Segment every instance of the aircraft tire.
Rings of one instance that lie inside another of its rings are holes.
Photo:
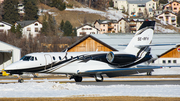
[[[75,83],[76,82],[82,82],[82,77],[80,76],[74,76]]]
[[[151,72],[147,72],[147,75],[150,76],[153,74]]]
[[[25,81],[22,79],[18,79],[19,84],[20,83],[23,83]]]
[[[101,74],[100,77],[99,76],[98,78],[96,74],[95,77],[96,82],[103,82],[103,76]],[[100,78],[102,79],[97,79]]]

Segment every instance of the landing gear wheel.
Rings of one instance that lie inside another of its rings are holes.
[[[18,79],[19,84],[20,83],[23,83],[25,81],[22,79]]]
[[[147,75],[150,76],[153,74],[151,72],[147,72]]]
[[[77,82],[81,82],[82,81],[82,77],[80,76],[74,76],[74,80]]]
[[[101,75],[95,75],[95,78],[96,82],[103,82],[103,76]]]

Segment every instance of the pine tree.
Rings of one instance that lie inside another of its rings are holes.
[[[21,38],[22,37],[22,33],[21,26],[19,23],[16,28],[16,36],[17,38]]]
[[[62,2],[64,1],[62,0],[52,0],[52,2],[48,4],[48,5],[52,7],[56,7],[58,9],[62,11],[66,9],[66,4]]]
[[[72,33],[72,26],[70,22],[68,21],[66,21],[64,25],[64,36],[70,36]]]
[[[112,7],[114,7],[114,4],[112,0],[109,1],[109,6]]]
[[[62,32],[64,29],[64,21],[62,20],[60,24],[60,28]]]
[[[18,0],[5,0],[4,3],[3,10],[4,8],[4,13],[2,17],[2,20],[9,23],[13,24],[20,19],[20,15],[19,17],[17,6],[18,8]]]
[[[27,1],[25,0],[25,4],[24,2],[25,8],[25,15],[24,19],[27,20],[37,20],[38,18],[38,14],[37,16],[38,10],[38,9],[34,0],[29,0]]]
[[[12,33],[16,33],[15,25],[11,26],[10,32],[11,31]]]

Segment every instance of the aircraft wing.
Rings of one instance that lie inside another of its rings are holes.
[[[109,74],[115,75],[113,74],[121,75],[125,75],[136,74],[140,73],[149,72],[153,71],[153,69],[159,69],[165,67],[180,67],[180,65],[160,65],[156,66],[150,65],[138,65],[134,68],[123,68],[109,69],[94,70],[87,70],[83,72],[79,72],[79,74],[98,74],[96,73],[101,74],[106,74],[111,75]]]
[[[86,73],[89,74],[87,73],[91,74],[92,72],[92,74],[96,73],[94,74],[99,73],[103,74],[117,72],[136,72],[137,73],[143,71],[152,71],[154,69],[162,68],[159,66],[149,66],[145,65],[147,66],[143,65],[145,66],[138,66],[135,68],[122,68],[112,69],[108,69],[94,70],[89,70],[82,72],[78,72],[80,73],[84,73],[82,74]],[[131,73],[133,74],[135,73]]]

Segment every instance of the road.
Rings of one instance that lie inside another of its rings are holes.
[[[94,78],[88,78],[84,77],[82,82],[74,82],[74,80],[70,80],[66,78],[68,77],[37,77],[39,78],[25,77],[23,78],[25,82],[37,82],[39,83],[47,81],[51,82],[68,83],[75,83],[79,85],[96,85],[100,86],[113,85],[180,85],[180,76],[178,75],[176,76],[150,76],[152,77],[146,76],[134,76],[126,77],[110,78],[105,78],[104,82],[95,82]],[[1,84],[14,83],[18,83],[17,77],[0,77],[0,82]]]

